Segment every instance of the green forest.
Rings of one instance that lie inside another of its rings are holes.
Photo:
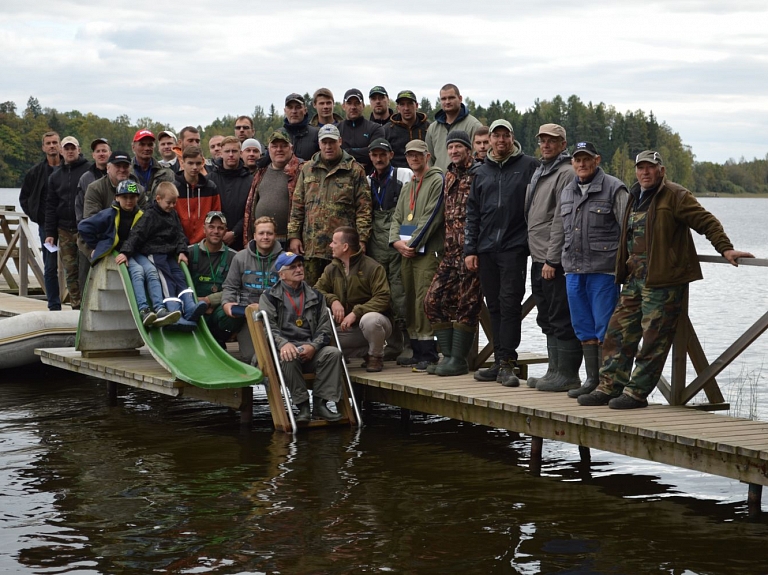
[[[525,153],[537,155],[536,134],[541,123],[556,123],[565,127],[571,143],[584,140],[592,141],[601,153],[603,169],[630,185],[634,182],[634,156],[645,148],[660,151],[667,168],[668,177],[700,195],[768,194],[768,153],[764,159],[729,161],[724,164],[695,161],[694,153],[664,121],[660,123],[653,113],[640,110],[621,113],[612,106],[583,102],[573,94],[567,100],[558,95],[551,100],[537,100],[530,109],[521,112],[512,102],[496,100],[484,108],[467,97],[465,102],[470,112],[487,125],[501,117],[511,122]],[[177,133],[184,126],[173,126],[145,116],[132,121],[126,114],[110,119],[74,110],[65,112],[41,106],[36,97],[30,97],[24,110],[18,112],[16,103],[9,101],[0,104],[0,187],[19,187],[27,169],[42,159],[41,136],[52,129],[63,137],[71,135],[79,140],[88,154],[87,143],[98,137],[106,137],[115,149],[130,151],[130,143],[135,130],[145,128],[157,133],[167,128]],[[257,139],[264,142],[271,131],[283,124],[282,110],[272,105],[267,110],[258,104],[252,112]],[[234,124],[239,113],[218,118],[206,126],[195,126],[200,130],[204,151],[211,136],[234,134]],[[423,98],[419,108],[432,120],[440,105]],[[309,94],[304,94],[310,113],[314,115]],[[338,103],[335,110],[342,115],[341,107]]]

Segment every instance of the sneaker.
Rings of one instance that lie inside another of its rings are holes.
[[[611,399],[608,403],[609,408],[614,409],[631,409],[644,408],[648,406],[647,399],[639,400],[625,393],[621,395]]]
[[[157,318],[153,324],[154,326],[159,327],[163,327],[174,323],[178,321],[181,317],[181,311],[177,310],[173,312],[169,312],[165,307],[161,307],[156,310]]]
[[[368,356],[368,359],[366,363],[366,372],[378,372],[382,371],[383,367],[383,357]]]
[[[145,328],[149,328],[157,320],[157,316],[149,307],[141,309],[139,313],[140,315],[141,321]]]

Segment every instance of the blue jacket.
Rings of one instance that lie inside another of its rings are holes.
[[[118,243],[117,229],[120,223],[120,209],[118,204],[114,203],[111,207],[105,209],[92,216],[81,221],[78,225],[78,230],[80,237],[93,252],[91,262],[92,266],[100,259],[113,251]],[[132,229],[144,212],[136,208],[131,225]]]

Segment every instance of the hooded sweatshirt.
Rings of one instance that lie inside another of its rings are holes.
[[[222,304],[231,303],[245,306],[259,302],[260,295],[279,281],[275,267],[275,263],[283,248],[279,242],[275,242],[271,252],[265,257],[258,252],[255,241],[251,239],[244,249],[236,254],[232,261],[229,272],[223,286]]]
[[[451,161],[447,153],[447,147],[446,143],[448,133],[455,129],[466,131],[473,142],[475,132],[482,124],[474,116],[470,115],[465,105],[461,104],[460,110],[458,115],[452,124],[447,124],[447,115],[442,109],[437,112],[435,116],[435,121],[429,126],[425,140],[429,151],[432,156],[432,165],[440,168],[446,170]]]
[[[176,176],[175,184],[179,194],[175,209],[179,216],[188,244],[196,243],[204,239],[204,221],[207,213],[211,211],[222,211],[221,200],[215,184],[202,174],[198,176],[198,183],[194,186],[186,182],[183,171]]]

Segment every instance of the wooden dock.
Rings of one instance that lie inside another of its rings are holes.
[[[12,317],[23,313],[48,310],[46,299],[37,299],[12,295],[0,292],[0,317]],[[71,310],[70,306],[62,303],[62,310]]]

